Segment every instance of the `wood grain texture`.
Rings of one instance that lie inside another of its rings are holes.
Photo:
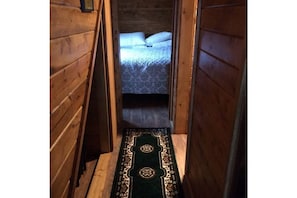
[[[98,157],[100,153],[106,152],[110,152],[112,150],[111,141],[111,131],[112,133],[111,125],[110,102],[108,88],[108,75],[107,71],[109,66],[105,60],[106,56],[105,48],[104,44],[105,44],[103,34],[104,28],[100,29],[100,35],[98,43],[96,60],[95,62],[92,81],[87,120],[85,131],[85,135],[84,139],[85,149],[88,154],[91,158]]]
[[[190,100],[191,81],[192,77],[192,71],[194,51],[194,45],[193,47],[194,40],[195,26],[197,1],[182,1],[182,8],[181,24],[179,36],[179,47],[178,52],[179,56],[178,61],[177,87],[175,116],[174,121],[175,119],[174,125],[175,133],[187,133],[188,129],[188,115]]]
[[[52,4],[65,5],[63,6],[75,7],[79,8],[81,7],[80,0],[50,0],[50,3]],[[98,10],[99,9],[99,5],[102,0],[94,0],[94,10]]]
[[[120,9],[143,8],[172,8],[173,6],[173,1],[171,0],[149,0],[151,1],[143,0],[126,0],[124,1],[118,1],[118,6],[119,4]]]
[[[95,36],[95,30],[99,12],[99,4],[102,0],[94,0],[95,11],[88,13],[82,13],[80,9],[80,0],[51,0],[50,3],[50,40],[50,68],[51,100],[50,109],[51,117],[50,152],[51,158],[50,162],[51,172],[51,182],[54,186],[51,189],[52,197],[70,197],[76,183],[74,180],[74,172],[72,172],[76,167],[75,160],[78,156],[77,147],[78,149],[78,142],[77,138],[81,127],[81,118],[85,108],[86,100],[85,100],[87,84],[90,73],[91,58],[93,57],[93,48]],[[71,168],[71,173],[64,168],[66,158],[68,165],[73,163],[74,169]],[[70,148],[75,148],[74,157],[70,159],[66,157],[70,154]],[[57,180],[53,178],[62,178]]]
[[[88,198],[101,197],[103,193],[105,185],[105,182],[108,177],[109,174],[107,170],[108,170],[110,158],[111,158],[111,153],[107,153],[105,154],[101,154],[99,158],[99,161],[96,168],[93,176],[91,185],[87,195]]]
[[[218,58],[233,66],[238,68],[242,67],[242,61],[246,55],[246,51],[241,49],[244,44],[245,44],[245,40],[235,37],[201,30],[200,33],[201,34],[200,41],[200,48]]]
[[[155,0],[151,1],[147,1],[139,0],[141,1],[129,0],[124,1],[119,1],[118,6],[118,19],[119,28],[120,32],[132,32],[139,31],[143,32],[147,34],[151,34],[156,33],[162,31],[172,31],[172,16],[173,4],[172,0],[165,0],[157,1]]]
[[[62,197],[63,192],[67,186],[67,184],[71,176],[73,164],[74,157],[75,151],[75,145],[72,146],[70,153],[66,156],[65,160],[57,174],[55,178],[51,178],[51,197]]]
[[[202,2],[202,8],[209,7],[219,7],[231,5],[244,5],[246,1],[244,0],[205,0],[203,1]]]
[[[187,134],[172,134],[171,137],[172,137],[172,141],[174,149],[176,161],[178,169],[181,182],[183,181],[185,168],[186,147],[187,143]]]
[[[139,94],[123,94],[123,128],[145,128],[156,127],[154,128],[162,127],[169,128],[170,124],[168,112],[168,95],[157,95],[159,94],[154,95],[146,94],[143,95]]]
[[[84,13],[78,8],[64,6],[56,5],[51,5],[50,8],[50,35],[51,39],[67,36],[75,34],[82,33],[90,31],[94,31],[95,29],[97,17],[97,13],[98,12],[94,11],[90,13]]]
[[[91,55],[89,52],[88,54],[79,59],[68,66],[54,75],[51,76],[50,81],[50,90],[51,88],[50,97],[50,110],[53,111],[61,102],[67,96],[72,92],[75,87],[76,87],[82,82],[86,80],[89,70]]]
[[[202,9],[200,24],[199,31],[196,38],[197,42],[194,67],[195,65],[193,84],[192,103],[190,117],[190,132],[188,140],[188,146],[186,170],[185,175],[187,186],[190,190],[190,197],[224,197],[225,186],[227,181],[227,171],[233,134],[233,129],[236,116],[236,109],[238,101],[239,91],[244,65],[246,59],[245,26],[245,6],[240,4],[234,4],[230,1],[216,0],[205,0],[202,5],[208,5],[206,9]],[[201,11],[200,7],[198,12]]]
[[[61,197],[64,198],[68,198],[69,189],[70,185],[70,179],[67,183],[67,184]]]
[[[98,41],[100,25],[102,22],[102,18],[104,18],[102,9],[103,7],[103,1],[100,1],[100,3],[98,13],[98,17],[96,26],[96,30],[94,36],[94,45],[92,53],[92,61],[90,67],[90,69],[87,81],[88,86],[86,91],[84,107],[84,110],[82,114],[81,125],[79,135],[78,134],[77,151],[76,156],[74,162],[74,166],[72,178],[70,186],[71,189],[69,195],[71,197],[73,197],[75,192],[76,184],[76,183],[79,179],[79,170],[81,162],[83,149],[83,140],[85,133],[85,128],[87,113],[87,111],[89,107],[89,100],[91,84],[93,76],[93,71],[95,62],[96,52]]]
[[[112,127],[112,140],[113,144],[116,140],[117,134],[117,113],[116,98],[115,77],[114,63],[113,46],[112,28],[111,9],[111,4],[110,0],[104,0],[104,4],[105,22],[105,36],[107,59],[106,59],[108,67],[107,73],[108,73],[109,96],[110,102],[111,123]]]
[[[119,29],[121,33],[136,32],[145,32],[146,35],[150,35],[158,32],[165,31],[171,31],[171,25],[167,24],[164,26],[163,24],[157,23],[150,23],[149,25],[140,23],[135,24],[135,23],[124,22],[120,24],[119,25]]]
[[[125,23],[137,24],[141,23],[146,24],[156,23],[160,23],[160,20],[165,20],[169,26],[171,26],[172,14],[172,9],[168,8],[164,9],[152,10],[141,9],[133,10],[120,10],[119,13],[119,17],[121,21],[125,21]]]
[[[203,71],[215,81],[215,83],[222,87],[226,92],[232,96],[235,96],[236,88],[236,84],[238,76],[238,69],[234,68],[223,62],[217,59],[202,51],[200,51],[199,58],[199,62],[198,64],[200,69]]]
[[[80,33],[82,34],[77,34],[61,38],[51,40],[50,43],[50,63],[51,75],[57,72],[61,69],[65,67],[69,64],[76,61],[78,59],[89,52],[91,52],[93,48],[94,36],[94,31],[89,31],[91,32]]]
[[[80,8],[81,4],[80,6],[80,1],[78,0],[50,0],[50,4],[55,4],[62,5],[70,7],[75,7]]]
[[[83,105],[85,97],[86,86],[86,81],[84,81],[76,88],[74,90],[62,103],[60,107],[52,114],[51,115],[51,125],[50,142],[50,146],[52,146],[62,132],[73,117],[79,108]]]
[[[85,198],[87,194],[88,189],[94,173],[94,171],[96,167],[98,159],[94,159],[96,160],[88,161],[86,164],[86,169],[81,177],[79,181],[79,186],[75,188],[74,198]]]
[[[226,34],[232,35],[240,37],[244,37],[246,30],[245,28],[242,28],[242,25],[246,26],[244,25],[246,24],[240,24],[246,21],[245,17],[246,15],[246,11],[244,6],[232,6],[230,7],[221,7],[209,9],[203,9],[202,12],[201,28],[221,33]],[[238,17],[234,17],[235,14]]]
[[[118,14],[118,0],[111,0],[111,15],[112,21],[113,39],[113,43],[114,63],[115,81],[116,95],[117,115],[117,127],[121,132],[122,125],[121,125],[123,117],[122,114],[122,90],[121,73],[120,62],[119,57],[120,59],[120,53],[119,34],[120,32],[118,22],[119,19]]]
[[[79,130],[82,108],[80,108],[74,117],[68,125],[63,132],[60,137],[51,148],[50,151],[50,159],[51,157],[50,165],[51,179],[58,174],[58,171],[66,157],[71,151],[71,148],[76,144],[78,132]]]

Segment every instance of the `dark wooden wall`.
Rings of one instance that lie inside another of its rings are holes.
[[[197,44],[195,47],[195,73],[193,81],[194,87],[190,130],[185,177],[185,182],[192,193],[192,197],[223,197],[227,178],[227,171],[237,107],[243,70],[246,59],[246,4],[245,0],[201,0],[198,12],[198,25]]]
[[[88,13],[82,13],[80,9],[80,0],[51,0],[50,3],[50,181],[51,197],[66,197],[72,189],[72,184],[71,180],[78,150],[81,125],[84,116],[90,71],[92,62],[95,39],[99,9],[101,0],[94,0],[95,7],[95,11]]]
[[[118,20],[119,28],[120,32],[130,32],[141,31],[147,34],[151,34],[162,31],[172,31],[172,18],[173,4],[173,0],[149,0],[151,1],[145,0],[118,0]]]

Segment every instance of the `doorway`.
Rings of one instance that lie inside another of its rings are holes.
[[[172,123],[170,121],[172,110],[174,94],[173,77],[175,77],[172,61],[176,59],[173,50],[176,45],[176,42],[171,42],[170,52],[172,55],[169,59],[168,73],[166,77],[168,85],[166,86],[167,91],[152,91],[148,93],[145,91],[140,93],[128,92],[122,92],[123,85],[122,82],[122,76],[120,55],[120,50],[121,50],[119,37],[120,33],[144,32],[145,38],[160,32],[170,32],[172,36],[171,40],[175,41],[177,28],[174,28],[174,22],[177,18],[176,7],[178,1],[168,0],[161,1],[157,0],[149,1],[142,1],[128,0],[124,1],[112,0],[112,7],[113,33],[116,84],[117,108],[118,126],[118,131],[123,131],[120,129],[127,127],[172,127]],[[157,84],[158,82],[151,82]]]

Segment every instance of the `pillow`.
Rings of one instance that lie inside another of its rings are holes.
[[[120,33],[120,47],[129,47],[137,45],[145,45],[145,36],[144,32],[135,32],[131,33]]]
[[[171,32],[167,32],[163,31],[165,32],[160,32],[152,35],[145,39],[146,44],[149,45],[153,45],[154,43],[158,43],[164,41],[172,39],[172,34]]]
[[[172,40],[166,40],[168,41],[164,41],[156,43],[153,44],[152,47],[168,47],[166,46],[171,47],[172,43]]]

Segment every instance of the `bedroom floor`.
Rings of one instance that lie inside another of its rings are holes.
[[[168,95],[146,94],[145,95],[141,94],[123,94],[123,128],[141,127],[145,128],[146,127],[170,127],[169,115],[168,108]]]
[[[170,123],[168,117],[168,96],[164,95],[123,95],[123,121],[124,119],[123,127],[170,127]],[[110,193],[112,186],[113,178],[121,141],[122,136],[119,132],[117,139],[113,152],[108,153],[100,155],[88,193],[87,197],[91,198],[98,197],[110,197]],[[172,137],[176,158],[180,176],[182,180],[184,174],[186,151],[187,134],[173,134]]]

